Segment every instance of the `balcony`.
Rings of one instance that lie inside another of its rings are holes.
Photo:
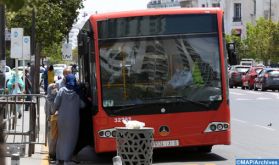
[[[233,22],[241,22],[241,17],[233,17]]]

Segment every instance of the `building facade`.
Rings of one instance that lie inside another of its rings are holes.
[[[170,8],[179,7],[180,9],[180,1],[178,0],[152,0],[147,4],[147,8]]]
[[[246,35],[246,24],[249,23],[255,24],[257,19],[261,17],[266,19],[270,19],[275,22],[279,22],[279,0],[151,0],[146,7],[151,8],[155,8],[178,7],[219,7],[224,10],[224,17],[225,33],[230,34],[234,31],[238,35],[242,37]]]

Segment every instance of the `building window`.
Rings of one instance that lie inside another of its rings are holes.
[[[212,3],[212,7],[220,7],[220,3]]]
[[[253,13],[255,17],[256,14],[256,0],[254,0],[254,12]]]
[[[235,3],[234,6],[234,13],[233,22],[241,22],[241,3]]]

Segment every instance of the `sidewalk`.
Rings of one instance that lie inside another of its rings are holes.
[[[66,165],[75,165],[79,164],[86,165],[112,165],[112,160],[113,154],[104,155],[99,157],[97,156],[96,155],[91,147],[87,146],[88,147],[83,148],[76,157],[76,161],[77,159],[79,163],[77,163],[71,162]],[[20,165],[56,165],[53,163],[50,164],[48,158],[48,148],[42,145],[36,145],[35,150],[35,154],[34,154],[30,157],[27,156],[23,157],[20,158]],[[6,159],[6,165],[11,165],[11,159],[12,158],[8,157]]]
[[[50,164],[48,162],[48,153],[47,148],[42,145],[35,145],[35,154],[34,154],[30,157],[29,158],[26,154],[25,157],[20,157],[20,165],[46,165]],[[11,157],[6,157],[6,165],[11,165]]]
[[[75,160],[79,161],[78,165],[79,164],[90,165],[112,165],[112,157],[116,155],[116,153],[111,154],[97,155],[96,154],[93,148],[89,146],[86,146],[76,155]],[[28,144],[27,146],[26,144],[25,155],[26,156],[20,157],[20,165],[49,165],[48,154],[48,147],[40,144],[36,144],[35,146],[35,150],[34,154],[30,157],[28,157]],[[39,136],[43,143],[44,139],[44,135],[46,130],[44,129],[46,124],[45,119],[44,100],[41,100],[40,111],[40,126],[41,130],[40,131]],[[6,165],[11,165],[11,157],[6,157]],[[25,115],[27,122],[28,120],[28,112],[24,111],[23,112],[23,113],[27,113]],[[74,165],[77,163],[72,162],[67,164],[69,165]],[[19,127],[21,123],[22,122],[18,122],[17,127]],[[24,119],[24,114],[23,117]]]

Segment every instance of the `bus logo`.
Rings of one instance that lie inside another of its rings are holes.
[[[161,126],[159,129],[159,134],[162,136],[166,136],[170,134],[170,130],[169,127],[165,126]]]

